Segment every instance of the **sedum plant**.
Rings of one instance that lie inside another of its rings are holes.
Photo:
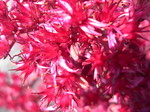
[[[6,73],[0,73],[0,83],[1,87],[0,92],[0,106],[3,106],[15,112],[75,112],[150,112],[150,106],[150,43],[149,45],[150,37],[150,0],[0,0],[0,59],[8,57],[18,68],[10,70],[17,71],[20,73],[10,76]],[[19,45],[20,52],[14,55],[9,54],[15,44]]]

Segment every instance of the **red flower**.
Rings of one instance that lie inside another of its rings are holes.
[[[10,50],[10,46],[8,42],[5,37],[6,36],[1,35],[0,40],[0,49],[1,47],[0,54],[0,58],[6,57],[8,54]]]
[[[136,111],[143,112],[149,111],[149,96],[148,92],[150,88],[149,67],[149,37],[148,35],[150,24],[149,16],[150,2],[147,0],[71,0],[5,0],[0,2],[1,7],[0,10],[0,58],[10,57],[10,60],[18,66],[17,71],[21,71],[20,75],[24,75],[24,80],[31,79],[28,83],[32,89],[39,84],[42,89],[37,95],[43,95],[41,106],[41,111],[70,111],[93,112],[102,111],[106,112],[113,111],[123,111],[132,112]],[[3,101],[6,96],[6,102],[0,101],[1,105],[8,105],[8,107],[19,111],[40,111],[36,103],[37,99],[29,94],[32,92],[25,89],[27,83],[24,83],[25,87],[20,86],[20,82],[15,77],[11,83],[6,82],[3,74],[0,83],[2,87],[6,88],[6,95],[4,90],[0,89],[0,97]],[[13,48],[14,44],[20,44],[20,53],[13,55],[9,52]],[[36,110],[31,109],[36,106]],[[18,61],[14,61],[17,57]]]
[[[11,78],[10,75],[8,79],[8,74],[0,73],[0,77],[4,79],[0,81],[0,85],[4,87],[0,89],[0,106],[3,107],[4,107],[10,110],[14,111],[27,112],[31,112],[35,111],[40,112],[40,109],[37,103],[37,101],[41,98],[36,96],[35,96],[31,94],[31,92],[26,86],[22,86],[22,82],[20,78],[15,74],[14,75],[13,73]],[[10,79],[14,81],[10,82],[6,81],[10,78]],[[34,108],[34,110],[31,109]],[[32,88],[31,85],[30,87]]]

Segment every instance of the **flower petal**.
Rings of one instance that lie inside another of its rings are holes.
[[[73,10],[71,6],[66,2],[64,0],[60,0],[58,1],[59,3],[69,14],[73,14]]]
[[[94,30],[93,28],[83,25],[79,27],[86,33],[96,36],[101,36],[102,34],[95,31]]]

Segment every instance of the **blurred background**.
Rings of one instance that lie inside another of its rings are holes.
[[[10,61],[10,57],[9,56],[5,59],[0,59],[0,71],[6,73],[8,73],[10,76],[13,72],[14,73],[16,72],[9,69],[15,69],[16,68],[15,64],[14,64]],[[15,44],[17,45],[13,45],[15,46],[12,48],[10,53],[11,55],[12,56],[19,53],[20,49],[18,48],[20,48],[19,45]],[[0,107],[0,112],[10,112],[10,111],[3,107]]]

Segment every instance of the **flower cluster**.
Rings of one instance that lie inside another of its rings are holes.
[[[0,83],[1,86],[0,91],[0,107],[4,107],[12,111],[13,112],[41,112],[40,108],[38,104],[38,100],[40,100],[40,96],[39,96],[32,94],[31,89],[27,87],[29,87],[33,88],[32,86],[34,85],[30,85],[22,86],[22,82],[20,78],[15,74],[11,75],[13,76],[11,77],[10,78],[8,74],[3,74],[5,73],[0,72],[0,78],[1,76]],[[33,109],[34,107],[34,111]]]
[[[111,111],[120,112],[150,112],[150,94],[147,92],[150,91],[150,50],[149,43],[150,39],[149,35],[150,29],[150,0],[4,0],[0,2],[0,58],[5,58],[9,56],[12,62],[16,64],[19,67],[15,71],[21,71],[20,75],[24,77],[24,84],[27,80],[32,81],[39,78],[42,80],[42,84],[45,85],[45,89],[41,91],[37,91],[37,94],[43,96],[40,107],[42,111],[60,111],[69,112],[73,111],[78,112],[113,112]],[[13,56],[9,53],[15,43],[20,44],[21,48],[20,53]],[[31,112],[33,110],[25,110]]]

